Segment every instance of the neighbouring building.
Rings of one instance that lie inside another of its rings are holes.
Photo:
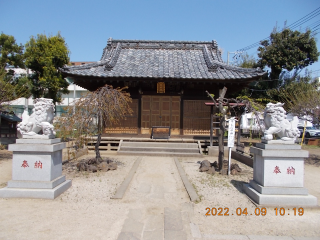
[[[70,82],[69,81],[70,85],[68,87],[69,93],[67,94],[62,94],[62,101],[56,105],[56,110],[55,114],[56,116],[60,116],[63,112],[65,112],[64,108],[67,106],[73,105],[73,101],[78,99],[82,96],[87,92],[87,90]],[[25,108],[27,107],[30,115],[32,113],[33,105],[34,105],[32,97],[31,97],[27,99],[25,98],[19,98],[15,100],[10,102],[10,106],[9,110],[13,112],[16,116],[21,118]],[[11,66],[10,66],[5,69],[8,70],[13,70],[14,72],[14,77],[19,77],[25,75],[29,75],[33,72],[28,69],[15,68]],[[69,65],[72,66],[80,66],[89,63],[93,63],[91,62],[70,62]]]
[[[13,112],[11,112],[4,111],[0,113],[1,120],[0,118],[0,144],[4,144],[5,145],[13,143],[15,143],[15,142],[17,138],[17,129],[16,127],[19,122],[21,122],[21,118],[17,117]]]
[[[256,134],[261,133],[263,133],[265,129],[265,125],[264,120],[263,113],[259,112],[256,114],[253,112],[249,112],[251,113],[243,113],[241,118],[240,127],[242,133],[248,133],[251,131]],[[258,115],[258,119],[257,117]]]
[[[210,101],[205,91],[209,91],[217,97],[224,86],[228,88],[227,95],[240,90],[252,81],[258,80],[265,72],[260,69],[248,69],[227,65],[223,61],[216,41],[209,42],[187,41],[155,41],[133,40],[115,40],[110,37],[99,61],[78,66],[65,66],[61,71],[64,76],[83,88],[93,91],[106,84],[112,85],[114,88],[127,86],[133,100],[131,106],[133,114],[114,126],[105,129],[105,133],[130,134],[145,134],[150,135],[152,126],[170,126],[172,135],[209,135],[210,129],[210,108],[203,103]]]
[[[55,116],[59,116],[64,112],[65,112],[64,108],[68,106],[72,106],[73,105],[73,101],[78,99],[82,96],[87,92],[87,90],[74,84],[70,84],[68,87],[69,93],[67,94],[63,94],[61,103],[57,103],[56,106],[55,112]],[[17,116],[21,118],[25,108],[27,107],[30,115],[32,112],[33,107],[34,103],[32,97],[31,97],[27,99],[25,98],[21,98],[14,100],[10,103],[10,110],[14,112]]]

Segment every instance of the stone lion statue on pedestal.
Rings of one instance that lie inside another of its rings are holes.
[[[268,103],[264,111],[264,120],[266,128],[263,139],[268,140],[272,140],[273,138],[273,134],[275,134],[282,140],[286,141],[295,140],[299,135],[300,137],[300,133],[297,127],[299,121],[297,117],[294,117],[292,121],[290,123],[286,118],[286,112],[282,106],[285,104],[281,103],[272,104],[274,103]]]
[[[51,138],[55,137],[56,132],[54,131],[54,127],[52,124],[54,116],[55,106],[52,99],[38,98],[34,100],[35,106],[34,104],[33,112],[30,117],[26,109],[22,116],[22,122],[17,125],[18,130],[22,136],[39,136],[43,135]]]

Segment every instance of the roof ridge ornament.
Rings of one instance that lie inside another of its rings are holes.
[[[215,71],[219,68],[221,68],[227,70],[235,70],[244,73],[255,73],[256,71],[263,72],[259,67],[257,68],[244,68],[233,66],[231,66],[222,62],[215,60],[211,60],[209,56],[209,51],[206,45],[204,45],[202,49],[203,55],[208,68],[208,72],[209,70],[210,72]]]
[[[111,56],[110,60],[105,63],[105,70],[108,70],[109,71],[113,69],[113,68],[116,64],[120,54],[122,48],[121,43],[117,43],[116,48],[113,52]]]
[[[218,67],[216,63],[215,65],[211,60],[209,56],[209,51],[206,45],[204,45],[202,49],[203,55],[209,71],[216,71]]]

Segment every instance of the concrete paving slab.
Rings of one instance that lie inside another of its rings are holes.
[[[289,236],[269,236],[253,235],[248,235],[249,239],[252,240],[293,240],[293,238]]]
[[[140,209],[129,209],[128,218],[135,219],[133,220],[141,221],[143,219],[144,215],[144,211],[143,211]]]
[[[164,225],[165,233],[167,230],[182,231],[183,229],[181,213],[180,211],[175,209],[169,208],[165,208],[164,211]]]
[[[158,230],[154,231],[144,231],[142,240],[163,240],[164,238],[164,234],[163,230]]]
[[[192,236],[192,237],[197,238],[201,238],[202,236],[199,228],[198,225],[194,224],[195,223],[190,223],[190,228]]]
[[[151,185],[147,183],[141,183],[138,189],[138,192],[143,193],[150,193],[151,189]]]
[[[164,240],[187,240],[187,237],[185,232],[181,231],[169,230],[165,230],[164,235]]]
[[[320,237],[291,237],[295,240],[319,240],[320,238]]]
[[[202,239],[206,239],[223,240],[249,240],[249,237],[245,235],[226,235],[210,234],[203,234]]]
[[[141,235],[135,233],[127,232],[121,232],[118,237],[117,240],[141,240]]]
[[[144,228],[144,231],[152,231],[161,230],[163,233],[164,225],[164,219],[163,215],[153,215],[148,217]]]
[[[152,191],[150,195],[151,198],[162,199],[164,199],[164,187],[160,185],[155,185],[152,189]]]
[[[139,234],[141,235],[143,228],[144,224],[140,222],[139,222],[135,219],[131,218],[127,218],[125,221],[122,229],[121,232],[129,232]]]

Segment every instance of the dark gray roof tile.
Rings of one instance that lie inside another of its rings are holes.
[[[218,80],[233,79],[250,79],[254,77],[261,76],[266,73],[260,69],[246,69],[227,65],[222,61],[221,54],[215,41],[209,42],[166,41],[121,40],[115,40],[109,39],[106,47],[105,47],[100,61],[79,66],[66,66],[60,70],[66,75],[99,76],[107,78],[114,77],[160,78],[193,79],[214,79]]]

